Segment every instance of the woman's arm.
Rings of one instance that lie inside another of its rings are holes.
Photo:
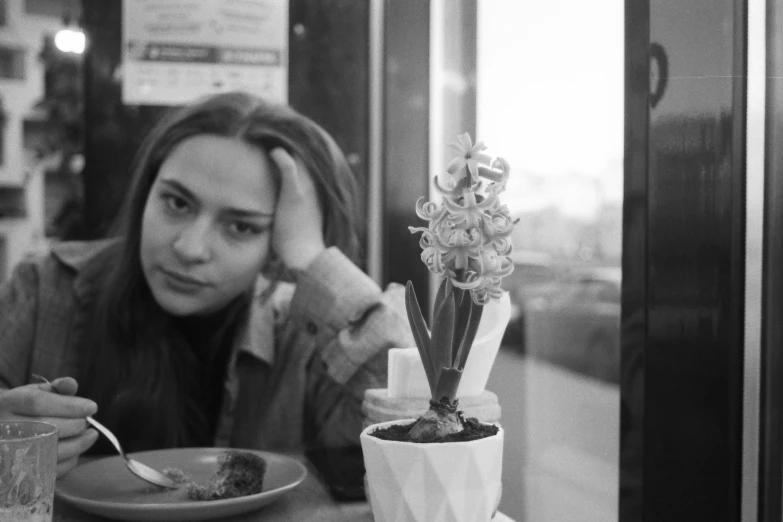
[[[319,255],[305,271],[300,273],[290,310],[293,318],[306,333],[299,334],[300,342],[314,342],[315,348],[306,366],[306,373],[303,435],[306,453],[336,497],[348,499],[364,497],[363,480],[364,470],[359,438],[364,422],[362,403],[366,389],[386,387],[387,378],[387,354],[389,347],[414,346],[404,309],[404,288],[400,285],[390,285],[384,292],[366,275],[336,249],[332,248]]]
[[[38,275],[33,263],[25,261],[17,265],[11,278],[0,286],[0,388],[11,388],[28,383],[30,363],[35,337],[35,324],[37,315]]]
[[[35,346],[37,315],[41,291],[38,270],[34,262],[25,261],[18,265],[11,279],[0,286],[0,419],[17,420],[42,420],[56,425],[59,431],[57,475],[62,476],[75,466],[79,456],[97,440],[97,432],[87,427],[85,417],[94,414],[98,408],[94,402],[74,396],[77,390],[76,380],[67,377],[55,380],[59,393],[52,393],[50,384],[29,384],[31,360]]]
[[[284,265],[296,272],[296,289],[290,304],[290,313],[294,331],[293,342],[302,345],[294,348],[315,347],[314,354],[307,362],[305,390],[304,439],[308,447],[334,447],[358,445],[362,422],[361,403],[366,389],[386,385],[386,353],[390,347],[414,346],[404,309],[404,288],[395,284],[384,292],[336,247],[325,248],[323,234],[323,215],[314,181],[304,166],[281,148],[270,151],[270,156],[280,170],[281,186],[272,237],[272,248],[279,256]],[[310,351],[296,349],[300,354]]]
[[[309,446],[338,447],[358,444],[363,420],[361,406],[365,390],[386,386],[386,356],[389,348],[414,345],[404,309],[404,287],[394,284],[382,292],[372,280],[335,248],[330,248],[316,258],[306,271],[300,273],[290,310],[292,315],[314,339],[316,347],[313,359],[308,363],[306,401],[306,441]]]

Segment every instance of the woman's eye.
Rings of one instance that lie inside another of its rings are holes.
[[[254,224],[243,222],[234,222],[229,224],[229,229],[233,235],[241,237],[254,236],[262,233],[266,228]]]
[[[176,213],[182,213],[188,210],[188,203],[185,199],[178,196],[169,194],[162,195],[162,197],[168,209]]]

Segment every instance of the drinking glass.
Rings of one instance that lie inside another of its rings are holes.
[[[0,421],[0,522],[52,522],[53,512],[53,500],[56,475],[58,431],[54,424],[36,421]]]

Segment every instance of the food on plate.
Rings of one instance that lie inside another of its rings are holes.
[[[187,487],[187,494],[190,499],[207,501],[240,497],[260,493],[263,489],[263,481],[266,470],[266,461],[261,457],[252,453],[234,450],[228,450],[218,457],[219,468],[213,477],[205,484],[199,484],[194,481],[181,470],[176,468],[165,468],[162,472],[176,483]]]

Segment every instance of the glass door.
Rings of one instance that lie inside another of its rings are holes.
[[[512,162],[511,205],[520,220],[514,239],[516,271],[508,286],[518,310],[489,388],[499,395],[508,438],[502,510],[518,520],[738,520],[742,504],[745,337],[747,12],[744,1],[712,1],[708,10],[701,1],[584,3],[560,0],[553,2],[479,2],[478,15],[477,135]]]

